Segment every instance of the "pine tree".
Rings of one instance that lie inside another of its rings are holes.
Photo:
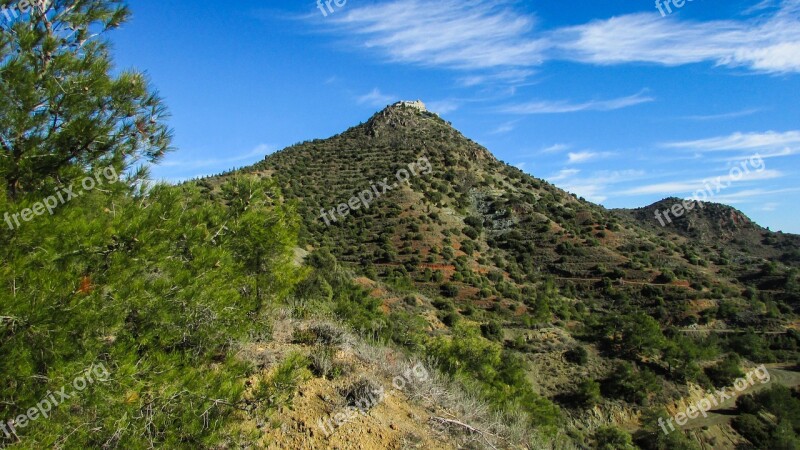
[[[55,0],[48,2],[37,2],[28,13],[13,21],[2,21],[0,29],[0,146],[4,155],[0,160],[0,174],[11,197],[75,179],[87,172],[112,165],[120,172],[142,161],[156,162],[170,149],[171,132],[164,122],[166,111],[159,96],[149,86],[143,73],[131,70],[115,75],[105,35],[125,22],[130,12],[121,0]],[[11,5],[12,0],[0,0],[2,6]]]

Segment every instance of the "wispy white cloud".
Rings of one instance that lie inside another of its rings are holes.
[[[752,202],[761,199],[759,203],[765,200],[774,199],[778,196],[786,194],[800,191],[800,188],[785,188],[781,189],[750,189],[722,195],[713,198],[714,202],[729,204],[735,204]],[[769,211],[768,209],[762,208],[762,211]],[[769,204],[768,202],[765,206]]]
[[[575,194],[592,202],[599,203],[603,202],[608,198],[605,194],[606,190],[606,186],[602,184],[582,183],[580,184],[569,184],[564,186],[564,190]]]
[[[440,66],[461,69],[480,69],[502,67],[516,67],[538,64],[546,47],[545,40],[530,36],[536,22],[534,17],[516,12],[504,2],[492,2],[484,0],[441,0],[434,2],[419,0],[396,0],[383,3],[349,7],[345,13],[333,19],[333,23],[360,40],[365,48],[380,51],[392,61],[430,66]]]
[[[472,75],[459,78],[459,83],[465,87],[470,87],[499,82],[505,84],[518,85],[526,83],[529,77],[533,76],[537,72],[527,69],[508,69],[491,72]]]
[[[379,107],[386,106],[398,98],[396,96],[392,95],[383,94],[378,88],[375,88],[370,92],[357,98],[357,102],[360,104],[366,105],[374,107]]]
[[[794,155],[800,153],[800,148],[793,149],[788,147],[782,149],[772,150],[758,150],[748,158],[758,161],[758,159],[765,160],[773,158],[784,157]],[[714,159],[714,161],[721,162],[741,162],[744,157],[740,154],[738,155]]]
[[[777,7],[777,0],[763,0],[742,12],[743,15],[749,15],[768,9]]]
[[[777,210],[777,209],[780,205],[780,203],[774,202],[766,202],[768,203],[764,203],[761,207],[760,210],[766,212],[771,212]]]
[[[489,134],[494,135],[503,134],[508,133],[514,130],[518,121],[510,121],[501,124],[497,126],[494,130],[490,131]]]
[[[594,160],[610,157],[616,154],[612,152],[605,152],[583,151],[580,152],[572,152],[568,153],[568,164],[574,164],[585,163]]]
[[[444,99],[446,100],[435,101],[427,103],[427,109],[435,113],[442,114],[447,114],[455,111],[459,109],[461,105],[458,101],[450,99]]]
[[[513,114],[553,114],[568,113],[584,111],[611,111],[654,101],[655,99],[649,96],[645,95],[645,91],[630,96],[607,100],[595,100],[579,103],[574,103],[567,101],[534,101],[513,105],[509,105],[499,108],[501,112]]]
[[[715,181],[718,176],[713,176],[707,178],[684,181],[674,181],[640,186],[618,192],[617,195],[641,195],[650,194],[671,195],[692,192],[702,189],[717,189]],[[726,189],[736,183],[740,183],[773,179],[780,178],[784,176],[782,172],[775,170],[766,170],[756,171],[750,167],[750,172],[746,173],[742,172],[741,176],[734,176],[730,173],[725,175],[720,176],[720,182],[724,184]]]
[[[581,171],[577,169],[561,169],[556,175],[548,177],[547,179],[552,182],[556,182],[566,180],[578,175]]]
[[[572,148],[572,146],[567,144],[558,143],[542,149],[539,153],[544,154],[559,153],[568,150]]]
[[[557,174],[546,178],[548,181],[562,185],[564,189],[583,197],[593,202],[600,203],[604,202],[607,198],[612,186],[647,177],[648,175],[646,171],[635,169],[620,170],[610,171],[606,170],[596,171],[584,175],[581,170],[570,168],[566,168],[560,170]]]
[[[568,153],[568,162],[572,164],[586,162],[592,159],[596,159],[597,153],[586,151],[582,152],[572,152]]]
[[[606,170],[592,171],[589,175],[583,176],[578,179],[577,176],[583,172],[581,170],[572,168],[563,168],[555,175],[546,178],[550,181],[558,181],[569,180],[573,184],[578,181],[583,181],[604,186],[609,185],[632,181],[650,176],[646,171],[637,169],[615,170]]]
[[[628,169],[626,170],[602,170],[593,172],[591,179],[597,181],[602,181],[608,184],[616,184],[624,182],[627,182],[652,176],[645,171],[637,169]]]
[[[641,13],[619,16],[561,29],[553,32],[553,40],[561,58],[574,60],[586,63],[606,65],[642,62],[673,66],[704,62],[712,62],[719,66],[745,67],[758,72],[777,73],[800,72],[800,0],[784,0],[780,9],[775,13],[742,20],[689,21],[672,17],[664,19],[659,14]]]
[[[682,118],[686,120],[701,121],[708,121],[723,120],[737,118],[752,115],[761,111],[761,109],[755,108],[754,108],[726,113],[715,114],[705,115],[693,115],[684,117]]]
[[[792,131],[784,132],[769,131],[760,133],[743,133],[739,132],[726,136],[721,136],[712,138],[696,140],[673,142],[662,144],[662,146],[667,148],[688,149],[699,151],[722,151],[770,149],[778,150],[782,150],[786,148],[800,148],[800,131]]]
[[[468,0],[441,0],[433,3],[420,0],[394,0],[378,4],[351,5],[343,14],[330,17],[325,24],[332,24],[358,46],[381,54],[390,61],[478,72],[461,79],[462,84],[472,86],[503,77],[520,81],[530,76],[532,69],[549,60],[566,60],[598,65],[649,63],[670,66],[707,62],[726,67],[743,67],[755,72],[776,73],[800,72],[800,0],[783,0],[776,9],[768,1],[749,9],[740,20],[686,20],[676,15],[664,19],[656,12],[621,15],[577,25],[547,30],[537,28],[537,17],[517,10],[512,1]]]

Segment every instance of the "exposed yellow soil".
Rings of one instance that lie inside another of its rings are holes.
[[[434,404],[423,405],[424,401],[414,401],[408,398],[406,389],[394,377],[402,377],[405,357],[389,348],[373,353],[366,348],[345,343],[338,346],[334,359],[343,370],[343,374],[333,379],[314,377],[299,383],[292,400],[288,404],[269,412],[260,407],[250,413],[242,412],[240,428],[246,434],[256,437],[252,443],[253,448],[296,449],[454,449],[451,436],[436,427],[430,417],[439,416],[451,417]],[[269,376],[286,356],[294,352],[308,354],[318,351],[316,347],[292,343],[292,333],[303,325],[290,319],[276,321],[271,342],[245,345],[239,356],[265,367],[248,380],[249,391],[244,396],[256,405],[260,403],[253,395],[261,380]],[[385,393],[374,405],[363,413],[347,404],[341,392],[365,377],[375,381]],[[414,375],[406,371],[406,383],[415,383]]]
[[[396,391],[392,392],[391,383],[386,387],[388,395],[365,415],[359,413],[337,428],[334,418],[337,413],[347,414],[347,408],[337,406],[330,400],[338,394],[334,386],[339,384],[320,379],[315,379],[303,385],[294,400],[292,410],[283,410],[279,416],[280,424],[276,429],[266,431],[263,442],[271,448],[290,449],[408,449],[416,448],[435,449],[448,449],[455,448],[436,436],[435,431],[429,426],[429,414],[422,408],[408,402],[404,396]],[[335,429],[329,436],[321,427],[329,418],[328,427],[332,424]]]

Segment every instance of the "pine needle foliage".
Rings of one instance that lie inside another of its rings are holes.
[[[51,217],[40,217],[17,230],[0,232],[3,265],[0,269],[0,418],[13,418],[35,406],[46,394],[72,382],[78,372],[100,362],[111,372],[109,381],[96,383],[54,410],[44,422],[19,429],[19,448],[52,447],[67,440],[72,448],[98,448],[104,445],[121,448],[185,448],[223,441],[226,420],[238,408],[247,378],[255,370],[234,357],[238,343],[270,326],[263,307],[283,301],[304,274],[292,261],[298,225],[292,208],[284,204],[271,184],[253,179],[234,179],[214,194],[192,183],[177,187],[155,185],[146,196],[98,191],[75,200]],[[6,199],[1,200],[0,208],[15,207]],[[0,435],[3,445],[15,442]]]

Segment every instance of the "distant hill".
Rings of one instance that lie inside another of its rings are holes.
[[[752,361],[795,361],[794,333],[800,299],[797,277],[799,236],[767,231],[733,208],[709,203],[662,227],[654,214],[683,200],[671,198],[637,210],[606,210],[502,162],[418,102],[399,102],[375,114],[368,121],[332,137],[300,143],[266,157],[262,162],[234,173],[198,182],[212,191],[225,178],[244,173],[274,180],[303,219],[300,235],[305,252],[331,252],[357,283],[370,290],[390,317],[407,317],[421,327],[405,331],[402,339],[430,356],[447,359],[447,353],[428,339],[463,339],[473,326],[487,340],[502,343],[504,357],[522,359],[526,381],[502,382],[475,369],[444,364],[440,369],[488,383],[531,384],[532,389],[568,411],[569,429],[593,429],[604,423],[623,425],[622,417],[639,417],[644,403],[668,405],[687,394],[688,384],[711,385],[716,373],[705,371],[728,351]],[[598,418],[581,401],[579,380],[603,382],[601,401],[608,415]],[[630,392],[610,387],[626,376],[634,377],[624,383],[646,383]],[[748,330],[769,331],[747,337],[753,341],[743,347],[737,336]],[[498,405],[511,404],[491,389],[484,392]],[[565,354],[586,353],[588,360],[576,365]],[[684,334],[689,328],[702,337]]]
[[[620,209],[615,211],[628,215],[640,221],[643,226],[652,225],[659,225],[663,228],[668,228],[688,237],[707,240],[731,240],[740,235],[753,231],[760,233],[767,231],[756,224],[740,211],[731,207],[715,203],[706,202],[686,201],[690,208],[687,212],[683,207],[684,199],[670,197],[643,208],[633,209]],[[674,214],[665,215],[665,211],[670,211],[676,205],[680,205],[677,218]]]
[[[475,295],[484,285],[476,279],[497,271],[519,288],[539,283],[548,276],[569,290],[595,292],[588,280],[607,277],[637,283],[621,287],[636,297],[647,284],[662,284],[667,279],[687,282],[700,291],[743,291],[746,287],[742,280],[718,276],[716,263],[730,251],[739,259],[726,267],[737,272],[778,259],[795,266],[798,236],[767,232],[734,208],[709,203],[695,214],[688,214],[661,228],[653,211],[670,207],[679,199],[667,199],[643,209],[610,211],[583,200],[497,160],[488,150],[462,135],[446,121],[410,102],[400,102],[379,112],[364,123],[331,138],[303,143],[268,156],[265,161],[243,171],[275,176],[287,197],[298,200],[306,226],[304,237],[311,248],[326,246],[341,260],[363,269],[402,265],[412,273],[426,269],[422,264],[454,265],[460,256],[476,280],[451,280],[465,291],[459,298],[507,303],[509,307],[521,307],[521,297],[497,295],[481,298]],[[410,178],[410,185],[389,191],[369,209],[356,210],[344,220],[328,226],[320,216],[388,176],[392,181],[396,172],[424,155],[430,163],[433,173]],[[687,292],[675,294],[682,302]],[[685,239],[675,242],[674,232]],[[449,247],[453,254],[442,254]]]
[[[659,211],[662,217],[666,211],[678,204],[683,204],[683,199],[672,197],[662,200],[646,207],[635,209],[617,209],[612,212],[629,219],[654,233],[676,237],[708,253],[716,251],[732,260],[734,264],[729,267],[735,271],[739,277],[744,277],[752,283],[758,284],[752,273],[749,277],[747,272],[753,270],[753,266],[768,261],[785,264],[796,268],[800,262],[800,236],[788,233],[774,232],[760,226],[739,210],[723,204],[705,202],[678,217],[671,216],[662,226],[657,217]]]

